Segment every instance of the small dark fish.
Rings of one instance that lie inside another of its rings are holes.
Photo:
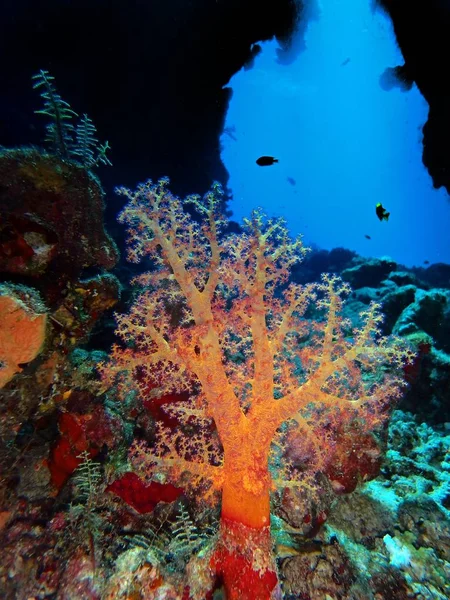
[[[367,234],[366,233],[364,237],[368,240],[371,240],[371,236]]]
[[[296,180],[291,177],[287,177],[287,181],[293,186],[297,185],[296,184]]]
[[[380,221],[384,220],[388,221],[391,212],[387,212],[385,208],[384,208],[380,202],[376,206],[376,214]]]
[[[350,61],[351,60],[349,56],[348,58],[344,60],[341,64],[341,66],[346,66]]]
[[[430,261],[428,260],[424,260],[424,264],[426,264],[426,265],[430,264]]]
[[[278,163],[278,159],[275,158],[271,156],[260,156],[256,161],[256,163],[260,166],[270,166],[274,164],[274,163]]]

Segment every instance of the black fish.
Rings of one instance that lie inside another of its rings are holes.
[[[390,214],[382,205],[383,204],[379,203],[376,206],[376,214],[380,221],[384,220],[388,221]]]
[[[293,186],[297,185],[296,184],[296,180],[291,177],[287,177],[287,181]]]
[[[371,239],[371,236],[367,234],[366,233],[364,237],[369,240]]]
[[[278,163],[278,159],[275,158],[271,156],[260,156],[256,161],[256,163],[260,166],[270,166],[274,164],[274,163]]]

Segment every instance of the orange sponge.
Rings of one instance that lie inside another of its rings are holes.
[[[1,286],[0,293],[0,388],[7,384],[14,375],[22,370],[19,365],[29,362],[35,358],[41,350],[45,340],[46,316],[44,309],[36,305],[35,293],[26,293],[25,288],[19,288],[15,290],[13,286]]]

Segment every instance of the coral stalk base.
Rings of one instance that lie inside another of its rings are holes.
[[[220,540],[211,562],[214,569],[223,582],[227,600],[272,600],[277,597],[278,581],[275,565],[272,556],[272,546],[269,525],[263,528],[255,529],[222,517],[221,523]]]

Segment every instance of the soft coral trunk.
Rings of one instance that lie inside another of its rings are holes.
[[[270,533],[270,526],[259,528],[253,528],[238,522],[221,517],[220,540],[212,558],[212,565],[218,576],[222,580],[227,600],[269,600],[280,597],[276,569],[272,556],[272,545]]]
[[[245,445],[234,450],[232,460],[228,460],[225,452],[225,474],[222,499],[222,510],[219,542],[213,557],[213,566],[218,576],[222,580],[226,593],[227,600],[268,600],[277,597],[278,583],[275,564],[273,557],[270,530],[270,478],[267,465],[268,461],[267,453],[257,455],[246,452]],[[257,476],[260,484],[259,490],[249,490],[249,474]]]

